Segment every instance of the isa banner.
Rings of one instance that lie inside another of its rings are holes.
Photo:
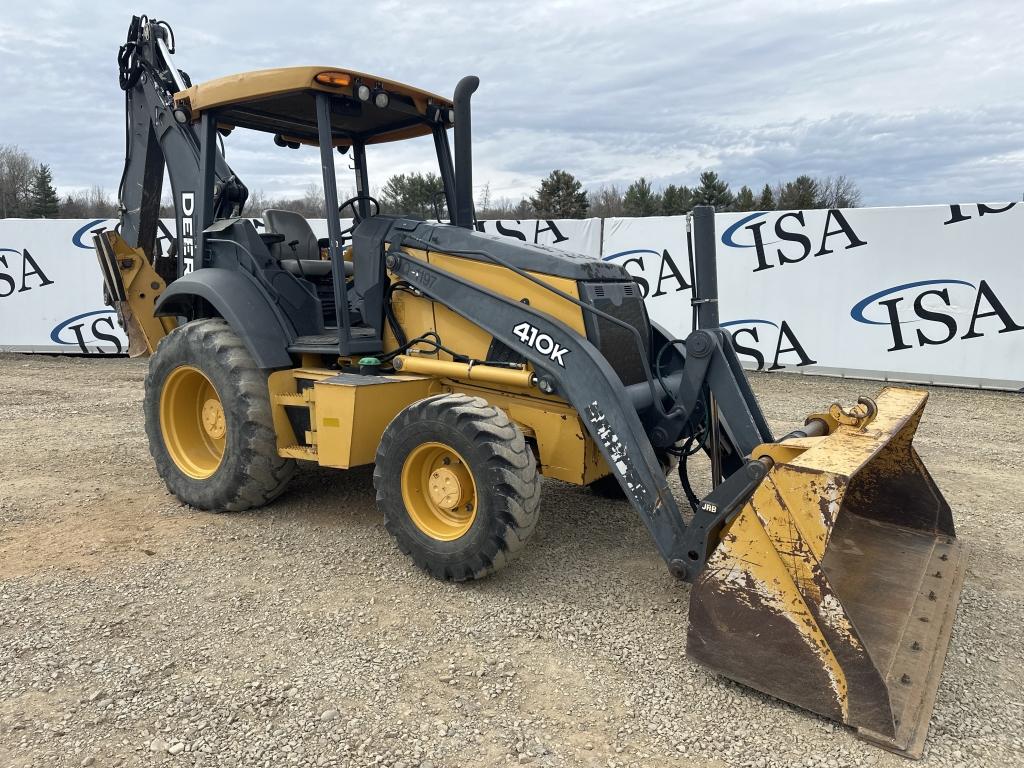
[[[683,338],[692,330],[691,287],[686,216],[671,217],[611,218],[605,220],[602,247],[602,259],[622,265],[637,281],[652,321],[661,326],[674,337]]]
[[[119,326],[114,312],[103,304],[101,274],[91,243],[91,230],[115,225],[113,220],[32,220],[0,219],[0,351],[27,351],[87,354],[119,354],[127,350],[127,340]]]
[[[539,219],[529,220],[487,220],[477,221],[476,230],[489,234],[499,235],[534,244],[550,246],[597,258],[601,255],[601,234],[602,220],[595,218],[574,220],[570,219],[548,220]]]
[[[1024,238],[1024,206],[1013,203],[721,214],[716,216],[721,321],[731,331],[745,363],[762,370],[792,370],[910,382],[1013,389],[1024,387],[1024,269],[1020,268]]]
[[[602,220],[598,218],[588,219],[562,219],[550,220],[540,219],[518,220],[481,220],[476,223],[476,229],[481,232],[510,238],[533,244],[551,246],[561,249],[597,258],[601,256],[601,242]],[[310,219],[309,222],[317,237],[327,237],[326,219]]]

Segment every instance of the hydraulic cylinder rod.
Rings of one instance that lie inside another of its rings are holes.
[[[393,360],[394,370],[406,373],[416,373],[447,378],[460,379],[513,387],[528,388],[535,384],[536,376],[529,370],[496,367],[483,364],[470,364],[409,355],[400,355]]]

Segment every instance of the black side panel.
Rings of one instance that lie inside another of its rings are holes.
[[[646,381],[644,362],[650,358],[650,327],[645,307],[637,283],[627,282],[579,282],[579,296],[582,301],[640,331],[644,341],[643,350],[639,349],[634,335],[628,330],[593,313],[584,312],[584,321],[588,339],[600,350],[625,385]]]
[[[259,366],[268,369],[292,367],[293,363],[287,349],[296,335],[286,318],[274,308],[253,277],[243,271],[211,267],[197,270],[180,278],[170,285],[156,302],[154,314],[158,316],[183,316],[193,319],[209,315],[203,313],[204,302],[213,308],[219,316],[224,318],[243,340]]]
[[[204,266],[243,271],[256,279],[258,288],[268,297],[268,301],[287,317],[285,325],[294,329],[296,335],[316,335],[324,332],[321,306],[314,285],[291,274],[273,257],[251,221],[237,218],[225,218],[213,224],[203,232],[207,251]]]
[[[353,308],[359,312],[364,322],[376,331],[377,338],[383,338],[384,312],[384,291],[388,282],[384,262],[384,245],[388,234],[394,225],[402,221],[388,216],[375,216],[361,222],[353,232],[352,241],[355,276],[354,288],[350,300]]]

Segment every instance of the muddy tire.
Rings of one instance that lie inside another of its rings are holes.
[[[385,526],[400,547],[420,567],[438,579],[461,581],[482,578],[503,568],[521,551],[539,520],[540,480],[534,455],[520,430],[504,412],[481,399],[459,393],[426,398],[406,408],[388,425],[378,448],[374,477],[378,505],[384,516]]]
[[[258,367],[239,336],[221,319],[195,320],[175,329],[162,340],[151,359],[145,386],[145,426],[156,468],[172,494],[189,505],[209,511],[240,511],[262,506],[282,494],[295,471],[295,461],[278,456],[266,373]]]

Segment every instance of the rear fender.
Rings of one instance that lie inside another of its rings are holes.
[[[191,320],[209,315],[203,303],[208,305],[237,332],[261,368],[270,369],[293,367],[293,361],[287,350],[296,335],[289,322],[275,307],[254,279],[244,271],[210,267],[197,270],[174,281],[160,297],[155,306],[156,316],[184,316]]]

